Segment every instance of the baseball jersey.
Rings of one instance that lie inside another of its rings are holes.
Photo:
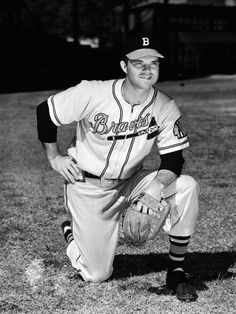
[[[151,88],[147,98],[143,104],[132,105],[124,100],[122,96],[121,89],[124,79],[117,80],[97,81],[83,81],[79,84],[66,90],[49,97],[48,102],[50,116],[53,123],[57,126],[68,124],[77,121],[76,147],[70,149],[70,154],[77,160],[78,166],[82,169],[95,175],[109,179],[124,179],[129,177],[141,167],[144,159],[150,152],[155,142],[161,155],[183,149],[189,146],[187,135],[183,132],[180,121],[181,115],[175,101],[156,88]]]

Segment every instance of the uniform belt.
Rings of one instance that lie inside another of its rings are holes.
[[[86,171],[83,171],[83,174],[85,178],[100,179],[98,180],[109,181],[115,181],[113,182],[117,181],[119,181],[122,179],[107,179],[102,177],[102,178],[93,174],[90,173]]]
[[[86,171],[83,171],[85,177],[89,178],[100,179],[100,177],[92,174]]]

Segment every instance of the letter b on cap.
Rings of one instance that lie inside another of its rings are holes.
[[[145,37],[142,38],[143,42],[143,46],[148,46],[149,44],[149,38]]]

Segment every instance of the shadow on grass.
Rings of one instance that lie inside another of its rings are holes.
[[[202,253],[198,252],[188,253],[186,261],[186,271],[188,275],[189,283],[193,285],[198,290],[207,290],[208,288],[204,282],[207,282],[216,280],[221,281],[226,279],[235,277],[236,276],[234,272],[230,271],[230,269],[234,264],[236,260],[236,252],[230,252]],[[151,254],[143,255],[139,254],[135,255],[126,254],[122,255],[118,255],[115,257],[113,279],[119,279],[126,278],[132,276],[139,276],[150,273],[163,271],[167,269],[168,254],[159,254],[149,253]],[[161,287],[153,288],[157,294],[161,294],[165,293],[165,288]]]

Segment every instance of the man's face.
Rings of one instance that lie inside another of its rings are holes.
[[[133,86],[138,88],[147,89],[151,87],[157,80],[159,76],[159,62],[158,57],[150,56],[146,56],[141,58],[133,60],[134,59],[128,59],[127,64],[125,65],[123,69],[127,75],[127,78]]]

